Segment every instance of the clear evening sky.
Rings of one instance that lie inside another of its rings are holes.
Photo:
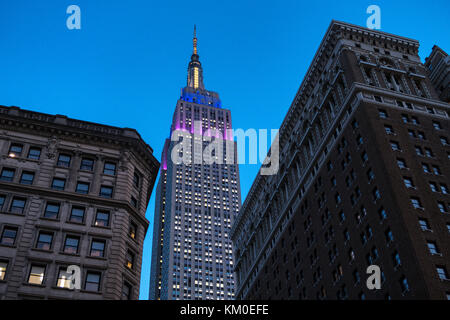
[[[193,24],[197,25],[199,55],[204,69],[205,88],[219,93],[224,107],[231,109],[234,128],[279,128],[312,59],[332,19],[365,26],[367,18],[366,8],[373,3],[381,8],[381,30],[421,41],[420,54],[423,62],[435,43],[450,53],[450,4],[448,0],[410,1],[264,1],[236,1],[74,0],[69,1],[61,0],[1,0],[0,5],[0,105],[13,105],[36,111],[53,114],[63,114],[73,118],[122,127],[136,128],[153,150],[159,160],[164,141],[168,135],[173,112],[182,87],[186,84],[186,72],[192,49]],[[148,299],[155,188],[146,214],[150,224],[145,243],[141,290],[141,299]],[[260,165],[240,165],[242,196],[244,200]],[[81,8],[81,30],[68,30],[66,26],[66,8],[73,3]]]

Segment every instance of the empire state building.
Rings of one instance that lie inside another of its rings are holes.
[[[197,50],[197,41],[196,32],[194,27],[193,52],[188,67],[187,86],[181,90],[181,95],[176,105],[170,132],[172,138],[166,139],[162,155],[159,181],[157,187],[154,222],[150,290],[150,299],[177,300],[230,300],[234,298],[233,256],[230,232],[232,224],[239,211],[241,204],[239,176],[236,152],[221,152],[212,156],[217,160],[224,160],[206,163],[201,160],[203,151],[214,137],[210,132],[221,133],[220,143],[232,145],[236,151],[236,145],[230,133],[232,126],[230,110],[224,109],[217,93],[205,89],[203,81],[203,71]],[[191,161],[179,163],[173,161],[173,151],[177,143],[173,138],[175,132],[188,133],[183,138],[194,140],[191,149],[182,151],[185,160],[187,156]]]

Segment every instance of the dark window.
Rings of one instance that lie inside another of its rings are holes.
[[[84,219],[85,209],[81,207],[73,207],[71,211],[70,219],[69,219],[71,222],[82,223],[84,222]]]
[[[52,184],[52,189],[59,190],[64,190],[65,188],[65,184],[66,180],[64,179],[58,178],[54,178]]]
[[[102,226],[104,227],[109,226],[110,213],[106,211],[102,211],[101,210],[97,211],[95,222],[95,226]]]
[[[384,110],[379,109],[379,117],[382,118],[388,118],[388,115],[386,111]]]
[[[80,169],[83,170],[89,171],[93,171],[94,164],[94,160],[87,158],[83,158],[81,162],[81,166]]]
[[[44,217],[46,218],[53,219],[57,219],[59,214],[60,208],[60,204],[54,203],[47,203],[46,208],[44,213]]]
[[[17,236],[18,230],[16,227],[5,227],[3,230],[1,240],[1,244],[8,245],[14,245]]]
[[[42,285],[44,281],[45,273],[45,266],[39,265],[32,265],[30,269],[30,271],[28,279],[28,283],[31,284]]]
[[[439,251],[437,247],[436,242],[432,241],[428,241],[427,244],[429,250],[432,255],[438,255],[439,253]]]
[[[85,288],[86,291],[92,291],[97,292],[100,290],[100,286],[101,274],[97,272],[88,271],[86,275]]]
[[[12,213],[23,214],[26,202],[26,199],[22,198],[18,198],[14,197],[12,203],[11,202],[10,212]]]
[[[137,202],[136,198],[132,197],[131,198],[131,203],[133,207],[137,208],[138,203]]]
[[[23,172],[21,178],[20,183],[23,184],[28,185],[32,185],[33,183],[34,177],[34,173],[32,172]]]
[[[71,236],[67,236],[65,240],[64,247],[64,252],[66,253],[73,254],[77,254],[78,252],[78,250],[80,239],[79,237]]]
[[[140,184],[140,175],[136,172],[134,173],[133,182],[135,187],[139,188]]]
[[[89,183],[79,182],[77,183],[76,192],[79,193],[84,194],[88,194],[89,190]]]
[[[131,300],[132,298],[131,294],[132,290],[132,286],[129,283],[125,282],[124,281],[122,292],[122,300]]]
[[[41,153],[41,149],[40,148],[32,147],[29,149],[28,158],[29,159],[39,160],[40,158]]]
[[[448,280],[448,276],[446,268],[443,266],[437,266],[436,268],[438,275],[441,280]]]
[[[38,238],[36,246],[37,249],[48,250],[52,249],[51,248],[53,238],[53,234],[45,232],[40,232]]]
[[[104,257],[105,249],[105,241],[103,240],[96,240],[94,239],[91,244],[90,255],[90,256],[97,257]]]
[[[135,257],[133,253],[132,252],[128,250],[127,252],[126,259],[126,264],[127,268],[132,269],[133,269],[134,265],[134,257]]]
[[[0,211],[2,211],[3,206],[5,202],[6,197],[4,195],[0,195]]]
[[[116,164],[111,162],[106,162],[104,166],[104,172],[102,173],[109,175],[115,175],[116,173]]]
[[[101,186],[100,193],[99,195],[102,197],[107,198],[112,198],[113,190],[113,188],[111,187],[105,186]]]
[[[4,168],[1,173],[0,180],[10,182],[12,182],[14,178],[15,172],[15,170],[14,169]]]
[[[57,165],[61,167],[70,167],[71,157],[70,155],[64,154],[60,154],[58,158],[58,160]]]
[[[10,147],[10,148],[8,153],[9,157],[20,157],[22,153],[23,149],[23,145],[19,144],[12,144]]]

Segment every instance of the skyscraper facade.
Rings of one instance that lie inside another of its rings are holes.
[[[240,186],[235,143],[228,132],[232,127],[230,110],[224,109],[217,93],[205,89],[203,81],[203,72],[197,51],[197,39],[194,30],[193,51],[188,68],[187,86],[181,90],[181,96],[176,105],[171,128],[171,137],[176,139],[167,139],[164,147],[156,198],[150,288],[150,299],[186,300],[211,299],[233,299],[234,293],[233,260],[232,245],[229,233],[232,223],[240,208]],[[191,147],[182,150],[184,161],[180,163],[174,161],[179,135],[184,135],[180,141],[190,141]],[[224,146],[224,152],[206,152],[210,141],[216,141],[223,146],[231,144],[233,152],[228,152]]]
[[[237,289],[236,299],[450,299],[450,293],[450,134],[450,105],[440,99],[418,55],[419,43],[414,40],[333,20],[327,31],[287,114],[280,128],[280,170],[276,176],[257,176],[234,224],[231,234],[234,246]],[[370,290],[366,284],[367,268],[373,264],[380,268],[380,289]],[[446,89],[437,82],[442,93]],[[445,70],[444,63],[440,63],[440,68]]]
[[[151,149],[134,129],[115,127],[72,119],[65,116],[44,114],[15,107],[0,107],[0,299],[139,299],[139,293],[143,244],[149,223],[145,216],[147,205],[157,176],[159,165]],[[71,274],[67,271],[72,266],[78,267],[79,271],[74,278],[80,287],[71,287]]]

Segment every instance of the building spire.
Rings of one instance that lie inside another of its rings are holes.
[[[197,50],[197,44],[196,25],[194,25],[193,42],[193,53],[191,57],[191,60],[188,67],[188,73],[187,86],[196,89],[204,89],[203,78],[203,72],[201,64],[199,60],[199,56]]]
[[[196,26],[194,23],[194,28],[193,43],[193,54],[197,55],[197,43],[196,30]]]

